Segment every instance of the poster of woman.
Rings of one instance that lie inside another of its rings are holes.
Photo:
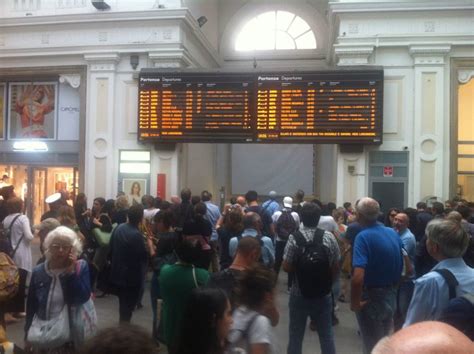
[[[130,205],[141,204],[141,200],[142,196],[146,194],[147,188],[146,190],[147,183],[147,179],[124,179],[122,184],[123,188],[123,192],[126,194]]]
[[[19,83],[9,84],[9,139],[23,139],[27,138],[42,139],[55,139],[55,127],[57,111],[56,109],[57,95],[57,83],[51,82],[42,82],[38,83]]]
[[[4,131],[5,127],[5,113],[6,101],[5,103],[6,95],[6,88],[5,84],[0,84],[0,140],[5,139]]]

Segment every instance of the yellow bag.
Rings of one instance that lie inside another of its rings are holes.
[[[19,272],[17,267],[14,262],[6,253],[0,252],[0,303],[6,302],[11,299],[17,294],[19,287]]]

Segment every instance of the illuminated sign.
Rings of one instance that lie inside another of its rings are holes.
[[[165,73],[152,70],[142,70],[139,79],[139,104],[138,139],[144,141],[167,142],[210,142],[299,143],[382,144],[382,116],[383,70],[347,70],[312,72],[278,73]]]

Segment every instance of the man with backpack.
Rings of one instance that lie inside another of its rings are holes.
[[[246,213],[251,212],[257,213],[261,217],[262,228],[261,230],[264,236],[267,236],[273,239],[274,233],[274,229],[272,221],[272,217],[258,204],[258,194],[255,190],[250,190],[245,194],[245,198],[247,203],[247,207],[245,210]]]
[[[238,244],[241,238],[248,237],[252,237],[256,238],[259,242],[261,246],[261,262],[266,266],[270,268],[274,266],[275,256],[274,246],[272,241],[269,237],[262,235],[262,221],[260,217],[257,213],[253,212],[247,212],[243,217],[242,221],[244,229],[241,236],[233,237],[229,242],[229,254],[232,258],[235,256]]]
[[[273,223],[275,226],[276,239],[275,248],[275,264],[274,269],[277,274],[279,273],[283,259],[284,250],[288,241],[289,236],[295,232],[298,228],[300,223],[300,219],[298,214],[292,210],[293,203],[293,199],[287,195],[283,200],[283,209],[280,211],[276,211],[272,216]]]
[[[474,269],[467,266],[462,257],[467,249],[469,241],[469,237],[460,224],[449,220],[433,220],[428,225],[426,230],[427,238],[427,249],[429,253],[438,263],[431,271],[415,281],[415,287],[413,295],[408,311],[404,327],[417,322],[431,320],[439,320],[444,309],[448,306],[450,301],[466,294],[474,294]]]
[[[332,308],[331,289],[334,278],[338,271],[340,255],[339,247],[336,240],[332,234],[317,227],[321,214],[320,208],[315,203],[306,203],[302,206],[300,215],[302,223],[299,230],[290,235],[284,252],[283,269],[287,272],[294,272],[295,278],[290,291],[289,310],[289,335],[288,354],[301,354],[305,329],[308,316],[315,321],[319,337],[321,352],[325,354],[335,354],[335,345],[332,324]]]

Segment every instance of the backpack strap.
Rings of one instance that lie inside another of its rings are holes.
[[[459,284],[456,278],[450,270],[446,269],[436,269],[434,271],[441,275],[449,286],[449,298],[450,300],[456,297],[456,288]]]
[[[323,244],[323,239],[325,231],[325,230],[318,228],[315,231],[313,238],[313,243],[316,244]]]
[[[301,248],[305,246],[307,243],[307,242],[304,236],[301,232],[302,231],[297,230],[297,231],[293,233],[293,236],[295,240],[297,247]]]
[[[16,216],[15,217],[9,226],[8,231],[8,238],[11,245],[11,234],[12,228],[15,222],[22,214],[21,213]],[[23,233],[14,250],[12,251],[11,258],[13,258],[15,254],[25,235],[24,233]]]

